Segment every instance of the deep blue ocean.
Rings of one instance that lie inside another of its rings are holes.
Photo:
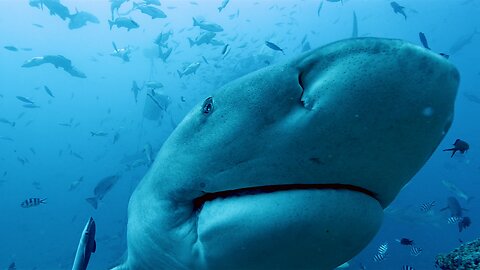
[[[138,0],[127,1],[112,13],[110,0],[0,0],[0,243],[0,269],[6,269],[14,262],[17,269],[71,269],[80,235],[90,215],[95,219],[97,250],[91,257],[88,269],[108,269],[122,262],[126,249],[127,208],[130,196],[149,168],[149,161],[190,109],[226,83],[257,69],[285,61],[307,50],[353,36],[398,38],[420,45],[419,32],[423,32],[432,51],[445,53],[460,72],[461,82],[455,105],[455,117],[452,127],[428,162],[403,189],[385,212],[384,221],[380,231],[365,249],[350,261],[348,269],[401,269],[405,264],[418,269],[435,269],[435,256],[440,253],[447,253],[461,244],[475,239],[480,235],[480,36],[480,0],[399,0],[407,17],[393,11],[389,0],[345,0],[341,2],[322,0],[286,0],[276,1],[232,0],[219,12],[223,0],[161,0],[161,6],[157,6],[166,16],[153,19],[132,4]],[[441,211],[450,196],[456,197],[473,223],[460,233],[456,224],[448,224],[449,211]],[[98,182],[111,175],[122,175],[98,203],[96,210],[85,199],[92,197]],[[193,25],[192,17],[214,23],[224,28],[197,44],[190,45],[189,38],[193,41],[207,31]],[[56,67],[50,62],[22,68],[32,57],[61,56],[67,59],[67,68]],[[464,155],[458,152],[452,157],[442,150],[451,147],[457,138],[469,142],[470,148]],[[114,18],[123,17],[133,20],[138,25],[131,29],[108,26],[113,14]],[[409,246],[400,245],[395,239],[410,238],[423,251],[414,257]],[[88,12],[90,21],[83,25],[73,25],[71,16],[77,12]],[[380,245],[388,242],[388,256],[379,263],[373,259]],[[466,200],[446,187],[445,180],[473,199]],[[30,198],[46,199],[45,203],[28,207],[20,205]],[[421,205],[433,201],[435,205],[429,213],[421,212]],[[67,18],[60,12],[52,2],[68,8]],[[266,40],[283,49],[284,54],[265,45]],[[150,92],[155,90],[157,101],[152,103]],[[189,74],[188,67],[196,63],[196,71]],[[134,81],[140,90],[135,97]],[[355,13],[357,29],[353,29]],[[162,60],[158,50],[165,54]]]

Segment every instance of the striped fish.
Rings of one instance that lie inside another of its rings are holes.
[[[385,254],[387,253],[388,249],[388,243],[387,242],[383,243],[383,244],[379,246],[378,250],[378,254],[386,255]]]
[[[449,218],[448,217],[447,222],[449,224],[455,224],[462,220],[462,218],[457,216],[453,216]]]
[[[30,198],[28,199],[27,199],[21,203],[21,207],[24,208],[28,208],[36,206],[39,206],[41,204],[46,204],[46,198],[40,199],[42,198]]]
[[[380,262],[384,260],[385,260],[386,256],[386,254],[384,253],[379,253],[375,255],[374,254],[373,261],[376,262]]]
[[[402,270],[416,270],[411,266],[407,265],[403,265],[402,268]]]
[[[421,254],[422,252],[422,248],[417,247],[413,246],[412,247],[410,253],[413,256],[417,256]]]
[[[420,206],[420,210],[423,212],[430,212],[435,205],[435,201],[431,201],[433,202],[424,203]]]

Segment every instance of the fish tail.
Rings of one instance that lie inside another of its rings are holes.
[[[178,69],[177,72],[180,78],[182,78],[183,75]]]
[[[194,44],[195,44],[193,40],[190,38],[188,38],[188,40],[191,48]]]
[[[108,20],[110,30],[112,30],[112,28],[114,24],[115,23],[111,20]],[[113,13],[112,14],[113,16]]]
[[[197,26],[198,25],[198,21],[193,17],[192,16],[193,22],[193,26]]]
[[[44,199],[40,199],[39,203],[46,204],[46,202],[47,198],[42,198]]]
[[[91,136],[95,136],[95,133],[94,132],[90,132],[91,134]]]
[[[91,204],[94,209],[97,209],[98,207],[98,202],[97,197],[90,197],[92,198],[87,198],[86,201]]]
[[[222,10],[222,7],[218,7],[219,12],[223,11]]]

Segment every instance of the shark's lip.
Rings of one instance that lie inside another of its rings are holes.
[[[205,193],[201,196],[196,198],[193,200],[194,212],[198,212],[202,209],[205,202],[212,201],[216,199],[242,196],[249,195],[253,195],[271,193],[280,191],[301,190],[327,190],[325,189],[333,190],[348,190],[362,193],[367,195],[371,197],[380,203],[380,201],[377,196],[377,194],[369,190],[358,186],[346,184],[340,184],[294,184],[272,185],[268,185],[229,190],[222,191],[210,193]]]

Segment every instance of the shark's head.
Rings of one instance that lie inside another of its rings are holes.
[[[425,163],[438,145],[451,125],[459,75],[456,69],[444,58],[420,47],[398,40],[364,38],[337,42],[309,52],[284,64],[271,66],[250,74],[227,85],[193,109],[165,142],[149,172],[140,183],[130,200],[128,230],[128,258],[125,265],[133,269],[331,269],[350,259],[367,245],[380,227],[384,208],[390,204],[400,190]]]

